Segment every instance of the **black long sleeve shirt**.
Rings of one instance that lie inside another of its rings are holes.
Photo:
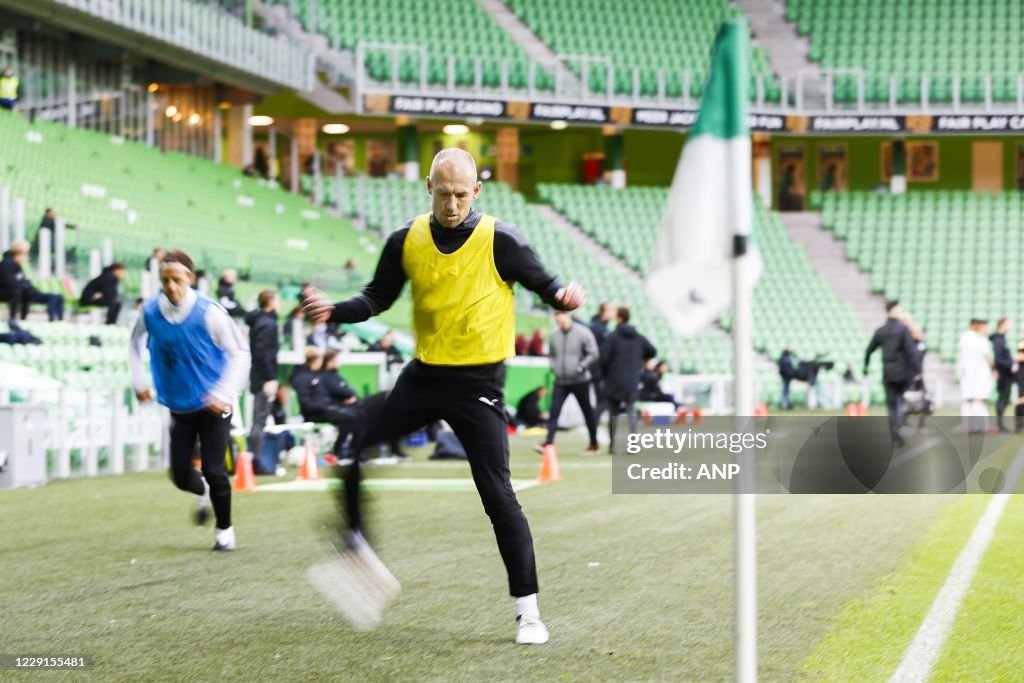
[[[402,256],[405,240],[413,221],[409,220],[405,226],[390,235],[384,247],[371,282],[355,297],[335,305],[329,320],[338,323],[355,323],[364,321],[388,309],[399,297],[407,279],[402,263]],[[544,302],[557,309],[565,310],[561,303],[555,300],[555,294],[563,286],[556,277],[547,272],[523,235],[514,225],[498,220],[495,225],[494,258],[498,274],[505,282],[517,282],[539,295]],[[440,225],[433,215],[430,220],[431,233],[435,245],[441,253],[450,254],[462,247],[477,226],[483,214],[472,210],[463,223],[453,228],[446,228]],[[481,377],[495,378],[499,364],[475,367],[481,372]],[[457,368],[444,368],[429,365],[432,376]]]

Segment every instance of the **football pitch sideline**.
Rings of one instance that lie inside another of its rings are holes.
[[[561,435],[562,482],[516,487],[538,547],[541,608],[552,635],[549,645],[516,647],[505,575],[487,518],[472,487],[456,485],[470,476],[465,463],[432,463],[421,451],[410,464],[369,468],[368,478],[395,484],[369,486],[370,531],[377,551],[404,587],[377,630],[357,633],[321,600],[302,578],[307,567],[323,558],[323,542],[334,515],[332,502],[323,491],[262,491],[234,496],[239,549],[231,553],[210,553],[210,529],[190,526],[191,497],[175,490],[164,474],[144,474],[57,482],[38,489],[0,492],[0,518],[3,522],[0,640],[5,654],[85,654],[94,657],[88,677],[100,680],[690,680],[731,680],[733,673],[734,618],[732,501],[728,495],[611,495],[611,458],[580,456],[584,443],[573,435]],[[995,496],[987,495],[763,495],[758,498],[759,671],[761,680],[889,681],[896,671]],[[1024,534],[1024,499],[1009,495],[930,668],[930,680],[1020,680],[1024,665],[1024,567],[1019,540]],[[532,483],[540,463],[531,439],[513,436],[513,480]],[[29,680],[33,674],[4,671],[4,679]],[[1014,437],[1004,447],[1019,451],[1022,440]],[[261,486],[283,481],[260,478]]]

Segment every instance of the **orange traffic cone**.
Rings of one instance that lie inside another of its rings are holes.
[[[767,404],[763,401],[756,404],[754,408],[753,415],[755,417],[768,417],[768,411]]]
[[[542,461],[538,477],[538,481],[543,482],[555,482],[561,480],[561,476],[556,447],[552,444],[548,444],[543,447]]]
[[[846,405],[845,416],[849,417],[860,416],[860,411],[859,404],[850,402]]]
[[[247,452],[240,452],[236,465],[235,479],[233,486],[233,490],[237,492],[244,492],[255,491],[257,487],[255,479],[252,457],[251,453]]]
[[[299,470],[298,480],[318,480],[322,478],[319,469],[317,461],[317,456],[312,444],[307,443],[305,447],[305,455]]]
[[[868,416],[868,407],[866,403],[862,402],[857,404],[860,417],[861,416]]]

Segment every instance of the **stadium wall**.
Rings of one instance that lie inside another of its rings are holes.
[[[893,139],[888,136],[852,137],[786,137],[778,136],[772,139],[773,166],[778,173],[780,151],[796,148],[804,149],[805,178],[809,188],[817,188],[820,149],[845,145],[847,150],[847,190],[870,190],[882,182],[882,164],[883,146]],[[972,144],[977,141],[1000,142],[1003,146],[1003,186],[1007,191],[1016,188],[1018,173],[1017,165],[1018,147],[1024,144],[1024,136],[950,136],[946,137],[914,137],[907,140],[934,142],[938,145],[938,177],[936,181],[922,182],[907,181],[914,191],[927,190],[943,191],[972,189]]]

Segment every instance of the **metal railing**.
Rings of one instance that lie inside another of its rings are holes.
[[[27,404],[44,409],[45,437],[44,447],[47,454],[46,480],[72,477],[147,471],[166,468],[168,460],[166,443],[169,421],[168,411],[153,403],[140,404],[133,398],[126,402],[127,389],[81,390],[64,387],[51,390],[34,390],[29,392]],[[11,390],[0,390],[0,405],[11,405]]]
[[[315,86],[314,62],[311,54],[280,36],[271,36],[247,27],[235,17],[216,7],[188,0],[54,0],[59,3],[115,24],[184,48],[196,54],[296,90],[309,91]]]
[[[360,108],[364,94],[381,94],[426,97],[506,98],[521,101],[581,105],[697,108],[700,99],[692,94],[698,77],[692,70],[661,68],[654,72],[656,87],[645,86],[640,68],[620,69],[605,56],[560,54],[548,62],[530,60],[524,81],[513,86],[510,78],[515,60],[500,60],[498,83],[486,86],[484,75],[485,58],[473,59],[473,81],[460,84],[454,56],[445,58],[445,78],[428,78],[428,53],[423,45],[370,42],[360,42],[355,49],[355,97]],[[981,76],[982,89],[967,92],[965,76],[954,74],[924,74],[916,78],[889,76],[883,94],[871,83],[878,83],[859,68],[808,69],[785,77],[753,76],[751,83],[751,109],[756,113],[818,114],[825,113],[901,114],[926,113],[1024,113],[1024,71],[1015,76],[1012,89],[996,88],[994,75]],[[387,77],[382,80],[373,79],[366,57],[376,52],[386,53]],[[403,55],[415,55],[418,66],[416,79],[401,79],[400,68]],[[591,88],[591,72],[596,67],[604,70],[600,88]],[[939,79],[950,84],[949,92],[938,93],[935,84]],[[630,83],[628,90],[620,86],[623,81]],[[544,76],[542,69],[555,77]]]

